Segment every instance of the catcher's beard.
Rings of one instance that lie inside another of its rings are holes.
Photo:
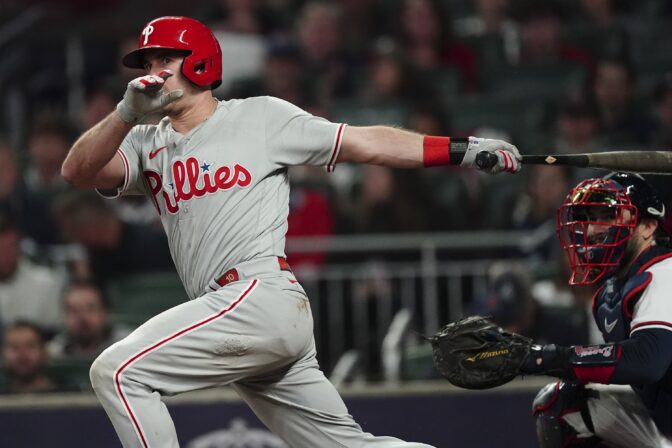
[[[625,242],[625,246],[622,258],[616,271],[617,277],[623,279],[631,265],[643,250],[641,240],[638,234],[636,233]]]

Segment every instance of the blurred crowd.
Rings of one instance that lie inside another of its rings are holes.
[[[152,206],[141,197],[106,201],[94,193],[74,190],[60,177],[60,166],[76,137],[115,109],[128,81],[143,73],[121,67],[120,56],[136,46],[138,32],[149,19],[166,14],[187,15],[203,21],[214,29],[224,52],[224,84],[214,93],[222,99],[267,95],[283,98],[319,116],[353,125],[387,124],[405,127],[424,134],[502,138],[518,145],[522,153],[576,153],[623,149],[671,149],[672,137],[672,4],[663,0],[573,0],[559,1],[509,0],[195,0],[190,2],[105,0],[6,1],[0,9],[0,85],[0,255],[0,319],[4,373],[0,387],[5,392],[39,391],[78,388],[47,376],[48,359],[90,359],[130,330],[111,318],[110,285],[130,274],[175,272],[162,229]],[[316,168],[300,167],[291,170],[292,188],[288,237],[380,233],[548,229],[547,236],[531,256],[534,261],[562,265],[554,235],[555,211],[573,184],[599,171],[527,166],[520,175],[494,177],[448,167],[423,170],[395,170],[374,166],[339,166],[331,176]],[[509,267],[493,274],[491,291],[472,307],[477,311],[497,316],[512,329],[537,337],[539,331],[553,332],[553,322],[576,322],[576,332],[558,331],[557,338],[575,335],[578,343],[596,337],[584,312],[592,291],[567,291],[563,268],[552,279],[534,283],[528,273]],[[326,254],[292,254],[291,265],[318,268],[327,258]],[[17,24],[38,11],[35,28],[17,32]],[[652,179],[669,203],[672,189],[663,177]],[[516,298],[515,306],[508,306],[507,297]],[[559,319],[555,312],[572,314]]]

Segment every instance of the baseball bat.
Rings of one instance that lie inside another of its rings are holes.
[[[522,155],[522,164],[561,165],[595,168],[608,170],[655,174],[672,174],[672,151],[610,151],[610,152],[570,154]],[[497,163],[497,155],[486,151],[481,151],[477,154],[475,162],[480,169],[489,169]],[[463,154],[459,154],[456,158],[461,161]],[[453,158],[453,153],[451,153],[451,163]]]

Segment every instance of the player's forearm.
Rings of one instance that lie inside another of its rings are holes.
[[[551,345],[543,346],[533,349],[527,364],[522,369],[523,374],[546,374],[568,379],[577,379],[583,383],[624,384],[637,385],[651,384],[659,381],[667,371],[672,363],[672,332],[657,329],[635,331],[631,338],[620,342],[589,346],[562,347]]]
[[[338,160],[340,162],[352,162],[379,165],[397,168],[411,168],[423,166],[423,144],[424,136],[416,133],[396,128],[384,126],[358,127],[349,126],[345,128],[342,145]]]
[[[133,126],[121,120],[116,112],[113,112],[92,128],[84,133],[75,143],[70,150],[62,166],[61,175],[69,182],[76,186],[87,187],[96,176],[114,156],[125,137]]]
[[[521,157],[516,147],[506,142],[499,140],[474,138],[458,138],[427,136],[396,128],[383,126],[372,126],[370,127],[349,127],[345,129],[337,162],[353,162],[380,165],[396,168],[411,168],[447,165],[459,165],[463,167],[477,168],[492,174],[503,172],[516,173],[520,168]],[[486,152],[492,154],[497,161],[480,166],[476,161],[477,153]]]

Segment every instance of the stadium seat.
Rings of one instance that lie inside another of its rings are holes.
[[[332,121],[337,122],[344,122],[356,126],[363,126],[384,124],[387,125],[403,125],[406,123],[409,111],[398,103],[391,104],[387,103],[383,103],[369,104],[354,100],[342,100],[340,101],[335,101],[331,110],[332,114]]]
[[[586,75],[582,67],[570,64],[544,64],[542,65],[525,65],[518,67],[499,67],[486,78],[488,82],[486,87],[490,93],[505,98],[546,100],[559,98],[569,91],[578,89],[584,82]]]
[[[499,33],[488,33],[482,35],[469,37],[465,39],[466,44],[475,52],[478,59],[479,75],[479,80],[481,84],[487,84],[486,74],[492,73],[507,63],[507,59],[504,48],[504,43]]]
[[[440,377],[433,364],[432,353],[432,346],[428,343],[407,347],[404,352],[401,369],[401,375],[403,380],[421,380],[432,379]]]
[[[654,92],[659,83],[661,83],[666,74],[672,73],[672,54],[668,53],[658,53],[645,56],[641,55],[636,63],[635,70],[637,74],[636,83],[636,93],[642,98],[649,98]]]
[[[490,127],[508,132],[513,135],[537,132],[541,126],[545,116],[546,104],[538,98],[534,99],[494,95],[481,95],[472,97],[454,98],[450,105],[451,109],[451,121],[454,132],[460,134],[468,133],[477,128]]]
[[[173,273],[153,273],[127,277],[110,285],[108,292],[111,301],[116,322],[135,327],[155,315],[187,300],[187,297],[179,277]]]
[[[425,73],[419,74],[419,82],[425,82],[438,94],[441,101],[449,103],[451,99],[461,94],[462,86],[462,75],[459,70],[452,68],[440,68],[442,69],[433,70]]]
[[[65,390],[91,390],[89,375],[89,370],[94,358],[57,358],[50,361],[48,366],[47,373],[58,384]]]

